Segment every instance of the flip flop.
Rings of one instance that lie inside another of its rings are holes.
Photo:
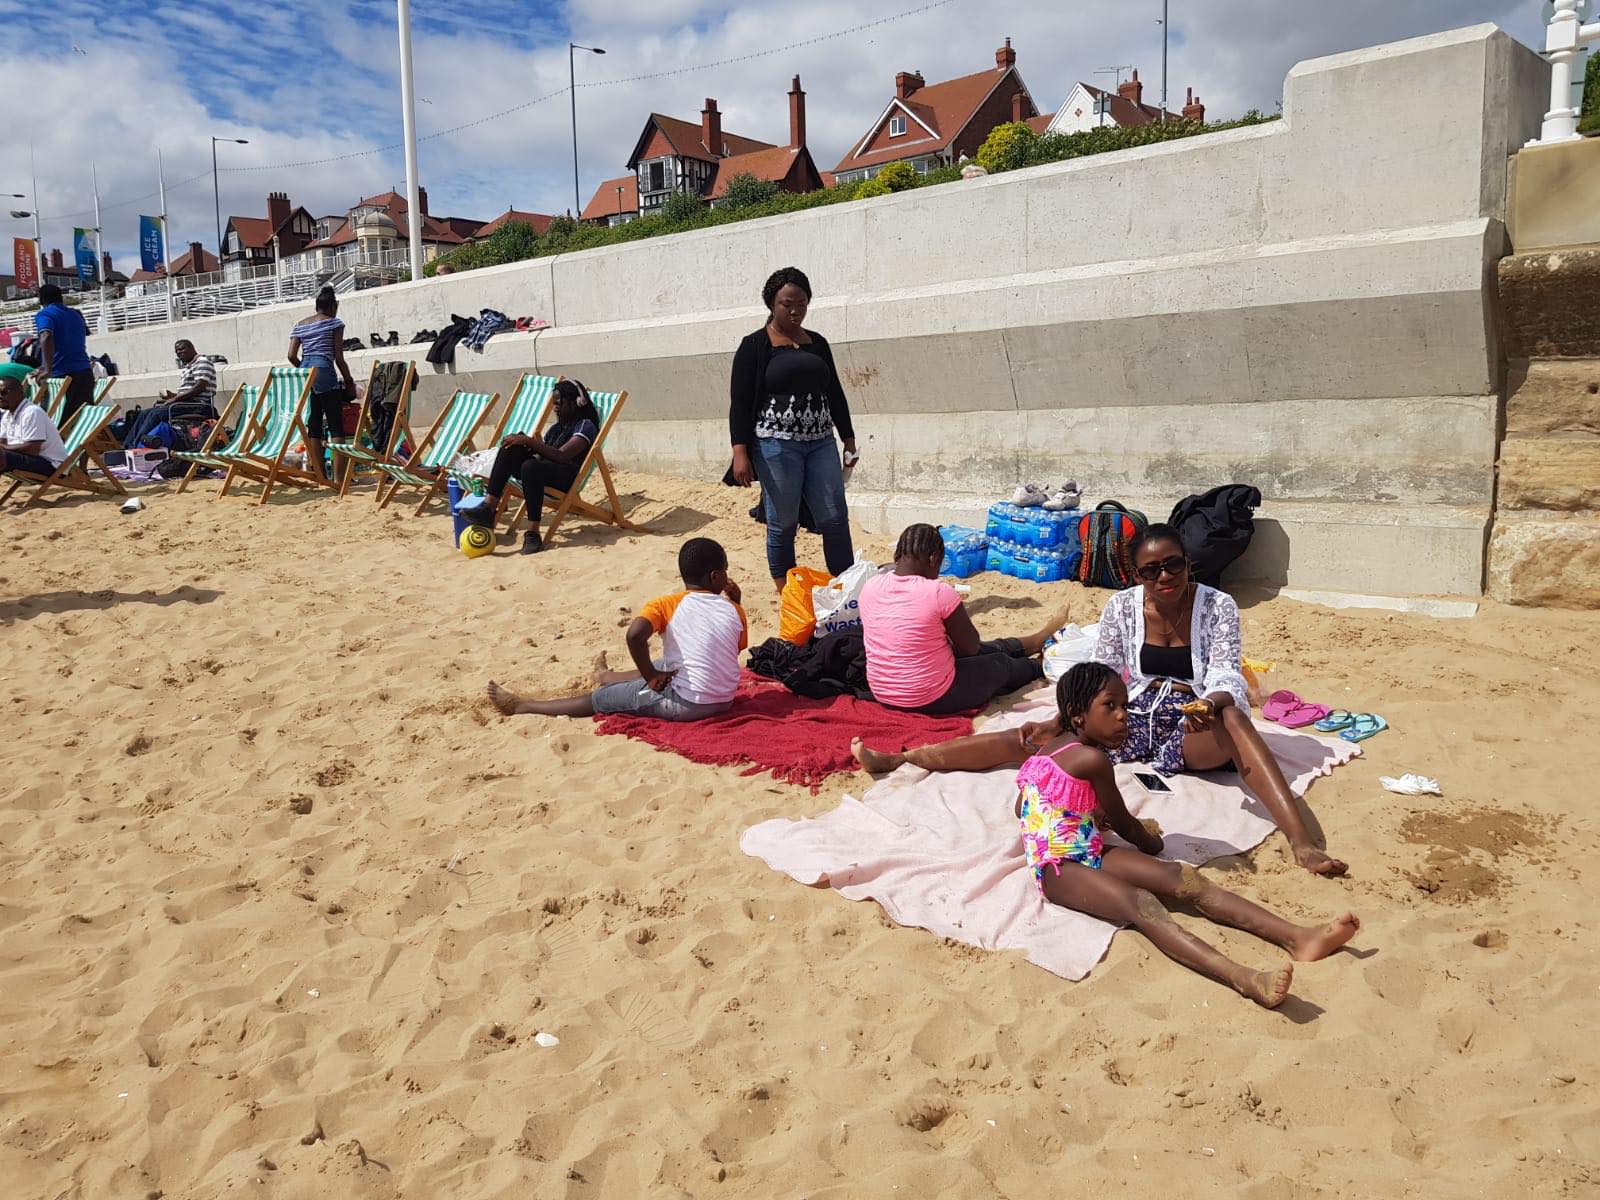
[[[1351,726],[1341,731],[1339,736],[1344,740],[1354,743],[1363,741],[1383,731],[1388,728],[1386,720],[1377,714],[1369,713],[1354,714]]]
[[[1262,707],[1262,715],[1267,719],[1279,723],[1287,716],[1306,703],[1295,693],[1287,690],[1277,690],[1270,695]]]
[[[1303,702],[1278,722],[1286,728],[1301,728],[1312,724],[1328,716],[1331,710],[1326,705],[1312,702]]]
[[[1355,714],[1343,709],[1334,709],[1324,718],[1316,722],[1314,728],[1321,732],[1330,733],[1345,730],[1351,727],[1355,720]]]

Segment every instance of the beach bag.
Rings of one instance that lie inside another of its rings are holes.
[[[1089,586],[1123,589],[1132,585],[1134,580],[1131,546],[1136,537],[1148,526],[1148,520],[1142,512],[1129,509],[1115,501],[1103,501],[1078,521],[1078,532],[1082,553],[1078,569],[1078,580]]]
[[[1253,535],[1253,512],[1261,505],[1261,492],[1255,486],[1234,484],[1216,487],[1201,495],[1191,495],[1179,501],[1172,511],[1168,521],[1179,533],[1185,552],[1190,560],[1192,577],[1199,583],[1218,588],[1224,570],[1245,552]]]
[[[346,437],[352,437],[358,432],[360,421],[361,407],[358,403],[346,402],[341,409],[340,414],[341,434]]]
[[[23,339],[11,351],[10,360],[14,363],[36,368],[40,365],[39,348],[39,342],[37,336],[31,336]]]
[[[858,559],[855,564],[839,576],[814,589],[812,600],[816,623],[815,636],[821,637],[843,632],[860,633],[862,629],[859,608],[859,596],[867,581],[878,573],[879,568],[872,560]]]
[[[788,571],[785,584],[780,595],[780,615],[779,638],[796,645],[803,645],[811,640],[816,623],[813,605],[813,590],[828,585],[830,577],[826,572],[804,567],[795,567]]]
[[[1098,637],[1098,623],[1083,627],[1070,623],[1060,630],[1046,646],[1043,653],[1043,666],[1045,677],[1052,682],[1056,681],[1074,665],[1092,660]]]

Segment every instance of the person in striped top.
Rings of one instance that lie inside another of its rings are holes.
[[[180,339],[174,345],[174,354],[183,372],[176,390],[164,390],[160,393],[161,403],[141,412],[123,433],[123,448],[142,447],[152,431],[160,424],[170,422],[178,415],[200,419],[215,419],[217,415],[214,404],[218,381],[215,365],[208,359],[199,355],[190,340]]]
[[[324,442],[342,436],[342,412],[344,403],[355,397],[355,385],[344,357],[344,322],[338,318],[338,298],[332,287],[324,286],[316,297],[314,314],[296,324],[292,331],[287,356],[291,366],[313,368],[312,394],[306,441],[306,470],[325,480]]]

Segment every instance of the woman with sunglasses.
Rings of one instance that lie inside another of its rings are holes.
[[[1252,722],[1242,666],[1240,622],[1237,606],[1228,594],[1194,581],[1178,532],[1166,524],[1151,525],[1131,546],[1137,585],[1112,595],[1102,614],[1094,657],[1126,678],[1128,694],[1128,737],[1113,755],[1116,762],[1150,763],[1166,774],[1219,769],[1234,764],[1246,786],[1262,800],[1289,842],[1297,863],[1316,874],[1343,875],[1348,866],[1315,845],[1301,810],[1277,762]],[[880,774],[908,761],[927,770],[981,770],[1018,764],[1061,732],[1056,722],[1045,722],[996,733],[979,734],[898,754],[878,754],[854,742],[857,758],[868,771]],[[1184,706],[1204,705],[1202,711],[1185,713]]]

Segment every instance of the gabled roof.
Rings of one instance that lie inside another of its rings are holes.
[[[480,238],[487,237],[504,225],[513,222],[519,222],[529,225],[536,234],[542,234],[547,230],[553,219],[552,215],[510,209],[476,229],[474,236]]]
[[[769,149],[733,155],[719,161],[711,189],[707,194],[708,199],[715,200],[726,194],[727,188],[732,179],[743,174],[750,174],[759,180],[780,182],[787,177],[802,151],[796,147],[774,147]]]
[[[477,235],[484,223],[470,218],[437,217],[430,214],[422,217],[421,240],[430,244],[459,245]],[[408,204],[405,196],[391,190],[374,196],[361,198],[355,208],[377,208],[383,210],[394,224],[401,240],[409,240]],[[353,223],[346,216],[327,238],[308,243],[305,249],[320,249],[347,245],[357,240]]]
[[[637,213],[639,208],[637,174],[631,174],[602,182],[581,212],[580,219],[587,221],[630,213]]]
[[[1117,125],[1127,127],[1144,125],[1161,120],[1163,111],[1160,106],[1137,103],[1113,91],[1109,93],[1104,89],[1080,81],[1062,104],[1062,109],[1071,101],[1073,93],[1079,88],[1083,89],[1093,102],[1104,96],[1109,97],[1109,117]],[[1182,114],[1167,110],[1166,119],[1172,121],[1182,120]]]
[[[1046,113],[1025,120],[1025,124],[1037,134],[1044,134],[1054,118],[1054,114]]]
[[[171,262],[172,274],[176,276],[211,273],[218,270],[217,261],[214,255],[204,249],[200,251],[199,266],[195,265],[192,249],[186,249],[184,253]],[[146,282],[165,278],[167,273],[165,265],[160,265],[155,272],[136,270],[130,278],[128,282]]]
[[[269,249],[274,230],[269,220],[265,218],[230,216],[229,225],[238,235],[242,247],[246,249]]]
[[[635,169],[648,141],[652,125],[661,132],[677,156],[709,161],[714,161],[723,157],[722,147],[707,147],[703,140],[703,132],[700,124],[658,114],[651,113],[627,162],[629,169]],[[773,148],[772,144],[724,131],[721,138],[730,156]]]
[[[920,87],[906,99],[894,98],[833,170],[839,172],[883,164],[946,149],[970,123],[983,103],[1002,82],[1015,74],[1025,96],[1027,91],[1013,65],[1003,70],[990,69],[954,79]],[[860,153],[893,113],[902,109],[916,125],[908,124],[907,138],[869,153]]]

